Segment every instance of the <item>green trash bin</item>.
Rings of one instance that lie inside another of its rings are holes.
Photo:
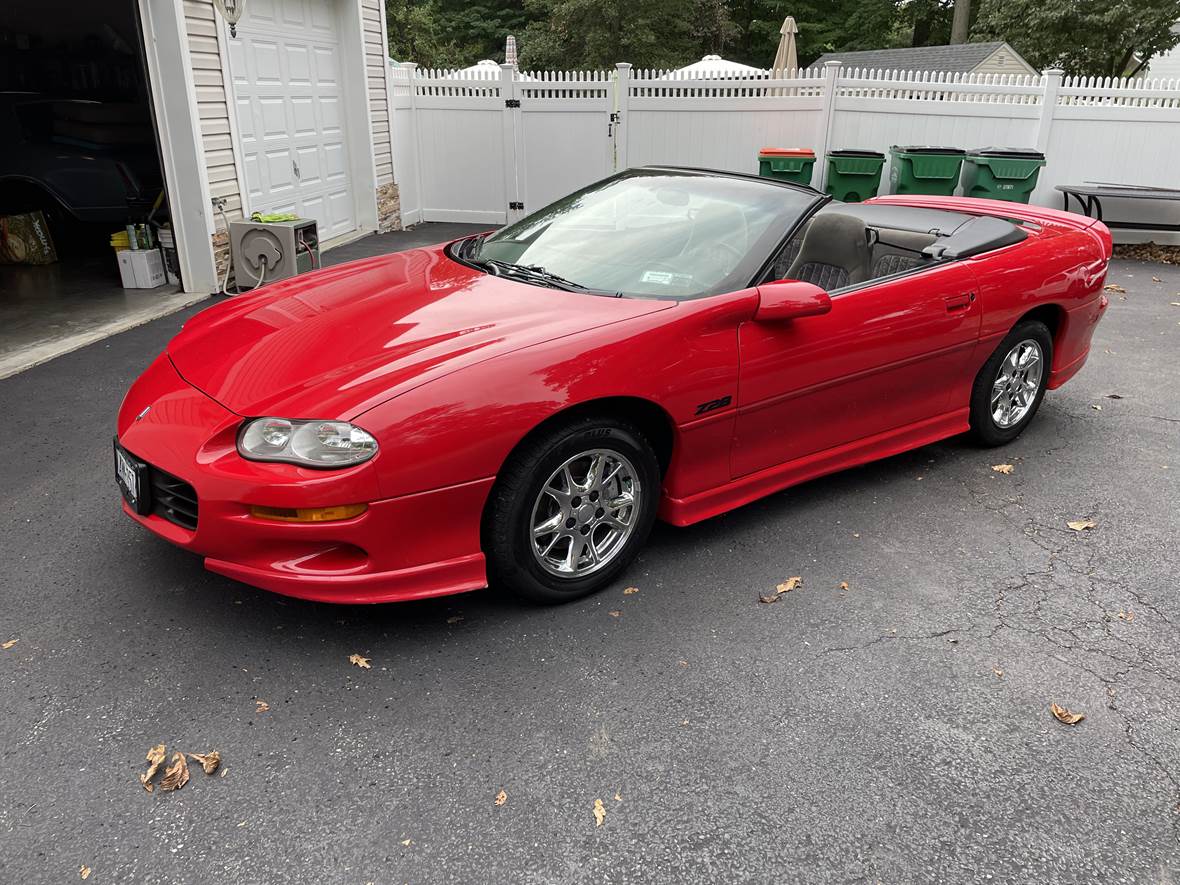
[[[958,184],[960,169],[965,153],[961,148],[926,146],[890,146],[891,159],[890,180],[892,194],[925,194],[951,196]]]
[[[1019,149],[990,147],[967,152],[964,161],[961,180],[964,196],[988,198],[1023,203],[1027,204],[1037,183],[1040,168],[1046,165],[1046,159],[1043,153],[1032,149]]]
[[[809,186],[811,181],[814,163],[816,158],[813,150],[797,148],[786,149],[778,148],[763,148],[759,153],[759,175]]]
[[[825,191],[837,200],[845,202],[858,202],[876,196],[880,183],[885,157],[883,153],[869,150],[849,149],[831,151],[827,153],[828,174]]]

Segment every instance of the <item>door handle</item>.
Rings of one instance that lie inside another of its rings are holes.
[[[969,309],[976,299],[976,295],[972,292],[959,295],[945,297],[944,302],[949,313],[963,312]]]

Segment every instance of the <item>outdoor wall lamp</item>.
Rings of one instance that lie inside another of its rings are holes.
[[[229,25],[231,37],[236,37],[236,25],[240,19],[245,5],[245,0],[215,0],[215,6]]]

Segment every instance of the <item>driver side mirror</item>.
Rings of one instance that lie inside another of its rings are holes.
[[[759,304],[754,319],[760,322],[780,322],[805,317],[826,314],[831,310],[831,299],[827,291],[810,283],[793,280],[779,280],[758,286]]]

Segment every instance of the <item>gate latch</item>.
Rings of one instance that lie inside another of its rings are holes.
[[[518,108],[522,105],[519,99],[505,99],[505,106],[508,108]]]
[[[610,113],[609,117],[608,128],[608,138],[613,136],[613,127],[621,124],[621,115],[618,111]]]

